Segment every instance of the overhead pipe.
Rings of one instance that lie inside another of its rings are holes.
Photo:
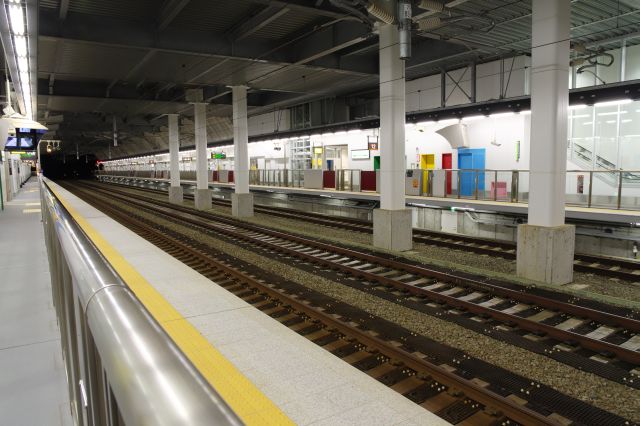
[[[412,36],[412,6],[410,0],[399,0],[398,3],[397,14],[399,37],[400,55],[400,59],[407,60],[411,58]]]

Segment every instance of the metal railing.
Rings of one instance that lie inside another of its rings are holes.
[[[61,341],[66,369],[72,415],[77,425],[166,425],[207,424],[238,425],[243,424],[222,399],[192,365],[141,304],[127,286],[115,273],[43,181],[41,185],[41,199],[45,240],[49,257],[53,298],[61,335]]]
[[[530,170],[460,169],[439,169],[437,170],[407,170],[406,195],[432,197],[479,200],[513,203],[527,202],[529,197]],[[640,210],[640,171],[630,170],[569,170],[566,174],[566,204],[577,206]],[[316,179],[305,181],[305,176],[310,170],[263,169],[250,171],[250,185],[318,189],[334,189],[338,191],[358,192],[376,190],[379,184],[363,177],[365,172],[357,169],[342,169],[334,171],[312,170],[323,175],[320,183]],[[115,176],[132,177],[145,172],[115,171],[108,171],[101,174]],[[181,179],[190,180],[182,174]]]

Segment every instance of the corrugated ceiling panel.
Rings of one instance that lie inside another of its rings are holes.
[[[242,18],[264,7],[264,6],[257,6],[249,0],[218,1],[204,0],[191,0],[189,3],[174,20],[170,25],[170,28],[197,31],[209,32],[221,34],[227,31],[242,20]]]
[[[322,22],[326,21],[326,19],[320,19],[315,15],[307,14],[296,11],[289,11],[288,13],[279,18],[252,34],[251,38],[267,40],[279,40],[287,37],[294,33],[300,32],[304,30],[312,30],[314,26]]]
[[[143,49],[126,49],[66,41],[62,47],[60,56],[57,59],[58,63],[57,78],[82,77],[92,79],[103,79],[108,80],[119,79],[123,79],[131,69],[137,65],[147,51]]]
[[[71,0],[69,3],[69,11],[94,15],[113,17],[121,19],[140,21],[154,20],[159,6],[159,0]]]

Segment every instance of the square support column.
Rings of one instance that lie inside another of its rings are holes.
[[[250,194],[249,187],[249,168],[248,135],[247,98],[247,86],[232,86],[234,142],[234,181],[235,191],[232,197],[232,215],[238,217],[250,217],[254,215],[253,202],[253,194]]]
[[[405,145],[405,63],[400,57],[399,37],[397,27],[391,24],[383,24],[379,28],[380,94],[380,155],[381,159],[380,174],[380,209],[374,211],[373,221],[374,229],[373,246],[396,251],[405,251],[412,249],[412,228],[411,211],[405,207],[405,176],[406,170]]]
[[[170,202],[176,204],[181,204],[183,201],[183,189],[180,183],[179,156],[179,116],[176,114],[168,114],[169,134],[170,179],[169,194],[168,192]]]
[[[575,227],[565,225],[566,166],[569,62],[570,50],[570,0],[532,0],[532,39],[530,181],[528,212],[528,225],[521,225],[518,231],[517,270],[518,276],[555,284],[563,284],[572,281]]]
[[[195,115],[195,133],[196,155],[196,179],[197,183],[195,195],[195,205],[196,209],[203,210],[211,209],[212,205],[212,194],[208,184],[208,175],[207,136],[206,103],[194,103]]]

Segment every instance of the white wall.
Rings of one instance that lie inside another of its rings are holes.
[[[272,112],[250,117],[248,119],[248,125],[249,135],[269,134],[278,131],[290,130],[290,114],[288,109]]]
[[[527,84],[530,58],[523,56],[476,65],[476,102],[500,99],[500,85],[501,63],[503,61],[503,89],[507,98],[521,96],[527,94]],[[406,94],[407,112],[418,111],[441,107],[441,75],[435,75],[430,76],[406,82]],[[471,69],[467,67],[449,71],[446,80],[446,106],[465,104],[470,102],[467,95],[471,95]],[[458,81],[458,86],[454,83]]]

